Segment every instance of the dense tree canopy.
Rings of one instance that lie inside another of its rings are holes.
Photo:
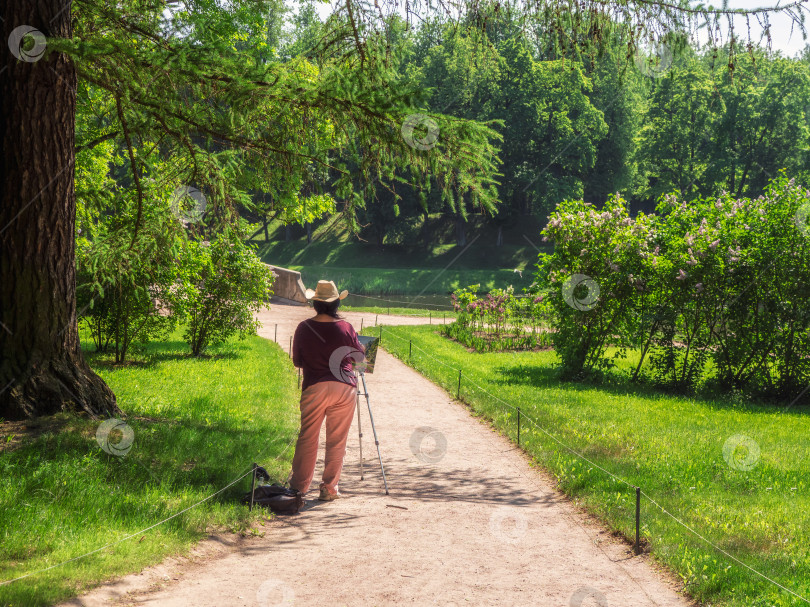
[[[807,176],[810,135],[808,124],[810,62],[807,57],[788,58],[755,45],[744,53],[734,53],[732,42],[720,47],[698,46],[681,37],[670,37],[650,55],[639,53],[627,59],[628,38],[620,27],[600,51],[589,55],[560,51],[548,43],[548,33],[541,28],[519,36],[503,34],[522,30],[506,16],[490,22],[484,32],[430,24],[415,28],[409,39],[403,71],[429,93],[429,109],[489,123],[503,138],[498,145],[500,161],[497,211],[491,219],[497,226],[533,213],[543,220],[560,202],[581,197],[601,207],[612,193],[621,193],[633,209],[652,210],[660,196],[676,191],[686,198],[715,195],[725,190],[739,196],[757,197],[782,168],[803,181]],[[376,241],[396,241],[399,230],[395,221],[382,226],[375,222],[376,215],[366,214],[367,222],[374,225]],[[404,206],[404,212],[413,217],[421,212],[416,205]]]
[[[76,237],[89,246],[85,260],[116,259],[120,275],[100,277],[95,266],[80,268],[96,295],[132,276],[149,251],[168,263],[188,241],[213,240],[223,232],[245,236],[242,215],[250,213],[306,223],[336,212],[354,229],[372,220],[382,243],[403,212],[417,214],[443,208],[456,216],[460,229],[470,208],[485,211],[501,222],[518,213],[545,213],[563,198],[625,190],[631,199],[648,200],[669,187],[712,188],[720,184],[749,193],[763,186],[767,173],[784,166],[804,172],[807,130],[797,109],[806,107],[806,61],[773,58],[755,48],[747,78],[736,79],[714,64],[742,64],[737,43],[726,45],[729,20],[762,20],[776,10],[794,15],[800,27],[805,0],[772,9],[736,11],[634,0],[589,3],[411,2],[403,9],[394,3],[340,2],[324,23],[310,5],[295,10],[277,0],[205,0],[43,1],[32,3],[13,0],[2,4],[3,47],[0,136],[2,329],[0,333],[0,415],[9,418],[80,408],[91,414],[116,411],[115,397],[82,359],[77,332]],[[678,40],[700,28],[709,32],[713,45],[669,66],[656,62],[656,81],[632,75],[634,54],[651,42]],[[676,145],[645,132],[645,125],[670,112],[685,114],[710,106],[700,124],[675,133]],[[171,217],[177,220],[159,253],[144,235]],[[712,144],[732,151],[717,159]],[[733,107],[734,119],[726,121],[723,107]]]

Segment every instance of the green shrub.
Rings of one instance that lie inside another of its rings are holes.
[[[544,327],[544,320],[547,314],[543,295],[515,296],[514,290],[511,286],[505,290],[495,289],[484,297],[478,298],[479,284],[455,290],[451,297],[457,317],[454,322],[440,327],[444,334],[480,352],[491,351],[532,349],[550,344],[550,339]]]
[[[538,288],[549,293],[554,343],[565,373],[575,376],[610,365],[604,356],[608,346],[616,346],[615,356],[624,357],[629,346],[639,350],[640,358],[632,374],[634,380],[644,375],[659,384],[687,393],[707,384],[754,394],[789,399],[798,396],[810,382],[810,240],[804,221],[810,210],[810,192],[782,175],[770,183],[764,195],[756,199],[736,199],[728,194],[686,202],[673,195],[663,197],[657,209],[659,215],[630,218],[621,198],[612,198],[601,213],[582,201],[561,203],[542,234],[556,245],[553,254],[541,254],[536,277]],[[588,281],[589,292],[575,285]]]
[[[134,342],[146,343],[151,339],[165,337],[174,327],[174,319],[167,312],[177,271],[176,257],[183,235],[180,225],[167,207],[143,205],[137,231],[133,230],[138,212],[136,203],[125,196],[120,199],[115,213],[99,216],[92,238],[77,238],[77,306],[79,319],[88,327],[97,351],[106,351],[109,347],[113,347],[116,363],[124,362]]]
[[[188,242],[180,255],[180,274],[171,301],[172,313],[186,325],[184,336],[195,356],[199,356],[209,345],[221,343],[238,331],[241,337],[254,333],[259,325],[254,314],[272,294],[273,273],[268,266],[261,262],[254,250],[235,235],[227,233],[210,242]]]
[[[630,218],[626,203],[620,196],[614,196],[607,201],[602,212],[582,201],[568,201],[558,206],[543,233],[544,239],[554,241],[554,254],[540,254],[537,283],[555,296],[549,297],[554,329],[554,346],[560,358],[564,376],[574,378],[612,366],[612,360],[605,355],[609,344],[617,347],[615,356],[623,356],[637,330],[636,321],[640,306],[639,295],[645,289],[653,252],[654,221],[641,213],[635,220]]]

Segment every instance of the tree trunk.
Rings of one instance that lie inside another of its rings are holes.
[[[466,246],[466,228],[464,219],[458,214],[455,221],[456,225],[457,246]]]
[[[71,7],[62,0],[41,0],[36,3],[8,0],[2,4],[2,37],[0,90],[0,276],[0,418],[21,419],[68,410],[83,410],[94,416],[120,414],[113,391],[87,366],[79,347],[75,290],[75,248],[74,135],[77,80],[74,65],[63,55],[54,53],[37,61],[21,61],[9,52],[7,41],[13,29],[23,24],[34,27],[47,37],[69,37],[71,33]]]
[[[421,229],[421,240],[425,250],[428,251],[431,247],[431,238],[429,222],[429,214],[426,212],[424,212],[422,218],[423,219]]]
[[[503,232],[502,225],[498,225],[497,227],[496,246],[499,247],[503,246]]]

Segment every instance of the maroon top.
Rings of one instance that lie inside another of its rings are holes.
[[[327,381],[336,381],[356,386],[356,381],[352,368],[352,362],[364,360],[364,349],[357,338],[357,334],[351,324],[344,320],[333,322],[324,322],[307,319],[299,324],[294,334],[293,349],[293,361],[295,366],[301,368],[303,372],[302,390],[316,383]]]

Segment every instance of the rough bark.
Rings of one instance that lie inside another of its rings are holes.
[[[19,24],[34,27],[47,37],[71,36],[71,7],[62,0],[5,0],[0,9],[2,35],[0,91],[0,323],[0,418],[20,419],[68,410],[83,410],[94,416],[119,413],[113,392],[89,367],[80,353],[75,296],[75,194],[74,190],[76,74],[73,64],[64,55],[53,53],[33,62],[19,61],[10,51],[6,41]]]

